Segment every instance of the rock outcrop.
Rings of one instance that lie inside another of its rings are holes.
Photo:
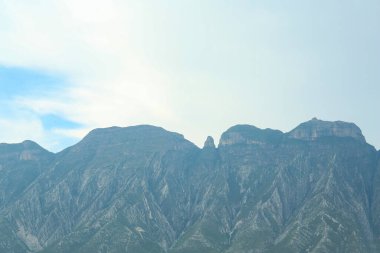
[[[341,121],[337,121],[333,122],[319,120],[314,118],[307,122],[301,124],[295,128],[295,129],[288,133],[288,136],[291,138],[310,141],[325,137],[330,137],[351,138],[365,143],[365,139],[359,127],[354,124]]]
[[[204,149],[207,148],[215,149],[216,148],[213,137],[209,136],[208,136],[205,142],[203,147]]]
[[[258,144],[275,143],[280,141],[283,137],[283,133],[279,130],[265,129],[260,129],[256,127],[249,125],[237,125],[232,127],[222,134],[219,144],[219,146],[222,146],[238,144]]]

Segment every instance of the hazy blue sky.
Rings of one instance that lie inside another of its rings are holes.
[[[369,143],[380,148],[380,0],[265,1],[189,0],[172,1],[166,0],[58,0],[54,1],[32,0],[0,0],[0,142],[18,142],[31,138],[50,150],[58,151],[82,138],[89,130],[98,127],[152,124],[183,133],[185,137],[201,146],[208,134],[218,139],[221,133],[231,126],[240,123],[289,131],[301,122],[317,117],[326,120],[341,120],[355,122],[361,128]]]

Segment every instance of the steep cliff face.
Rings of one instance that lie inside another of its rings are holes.
[[[283,138],[281,131],[277,130],[267,129],[263,130],[249,125],[237,125],[232,127],[222,134],[219,144],[221,147],[236,144],[262,144],[278,142]]]
[[[339,121],[332,122],[319,120],[314,118],[307,122],[301,124],[289,133],[288,136],[292,138],[303,140],[315,140],[319,138],[329,137],[352,138],[365,143],[365,139],[359,127],[352,123],[350,123]]]
[[[14,146],[0,145],[0,169],[6,171],[13,171],[18,178],[28,178],[25,184],[6,185],[12,174],[2,174],[0,184],[2,196],[0,223],[0,252],[167,252],[171,253],[202,252],[248,253],[253,252],[378,252],[380,233],[380,155],[374,148],[366,143],[359,128],[349,123],[313,120],[302,124],[289,133],[268,129],[263,130],[247,125],[238,125],[227,130],[216,147],[212,137],[208,137],[203,148],[199,149],[180,134],[169,132],[161,128],[149,126],[98,129],[93,131],[76,145],[54,155],[35,146],[25,152],[25,143]],[[27,177],[28,173],[22,169],[25,162],[35,173],[33,177]]]
[[[214,191],[211,208],[207,209],[204,216],[186,236],[184,241],[179,241],[175,248],[177,252],[327,252],[375,252],[376,241],[370,220],[375,217],[371,211],[372,178],[377,161],[375,149],[355,138],[338,138],[323,138],[300,142],[287,134],[282,134],[276,131],[262,130],[247,126],[236,126],[227,131],[222,137],[218,151],[219,159],[218,178],[212,186]]]
[[[380,151],[378,151],[377,154],[378,160],[377,165],[378,163],[377,168],[374,174],[373,187],[371,202],[372,203],[371,207],[372,219],[371,225],[373,226],[374,234],[374,238],[376,238],[377,246],[379,250],[380,246],[380,214],[379,216],[380,210]]]

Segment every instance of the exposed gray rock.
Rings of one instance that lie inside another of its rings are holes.
[[[354,124],[341,121],[337,121],[333,122],[318,120],[317,118],[313,118],[313,119],[307,122],[301,124],[295,128],[295,129],[288,133],[288,136],[291,138],[310,141],[315,140],[322,137],[347,137],[355,139],[359,141],[365,142],[365,139],[359,127]]]
[[[202,148],[208,148],[215,149],[216,147],[214,141],[214,139],[210,136],[208,136],[204,144],[204,147]]]
[[[265,129],[260,129],[256,127],[249,125],[237,125],[232,127],[222,134],[219,144],[219,146],[222,146],[238,144],[265,144],[276,143],[280,141],[283,137],[283,133],[279,130]]]
[[[97,252],[172,253],[206,252],[225,253],[278,252],[380,252],[380,155],[372,146],[366,143],[349,123],[321,122],[303,123],[289,134],[269,129],[262,130],[248,125],[237,125],[223,133],[218,149],[210,136],[206,141],[204,149],[200,149],[180,135],[154,126],[117,127],[94,130],[76,145],[53,155],[30,141],[20,144],[0,144],[0,252],[23,253],[35,252],[74,253]]]

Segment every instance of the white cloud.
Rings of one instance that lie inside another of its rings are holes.
[[[21,142],[25,140],[34,140],[38,139],[39,140],[43,138],[44,134],[43,128],[38,118],[26,118],[22,118],[14,119],[6,119],[0,118],[0,127],[1,125],[0,138],[1,142],[8,143],[17,143]]]
[[[247,98],[254,88],[249,85],[239,84],[239,91],[230,85],[240,81],[246,82],[257,69],[260,73],[251,80],[263,81],[261,85],[253,84],[257,89],[277,82],[271,76],[271,62],[279,59],[262,60],[269,54],[278,53],[273,51],[263,54],[268,47],[262,47],[262,42],[246,34],[247,29],[251,29],[261,36],[264,43],[275,43],[279,35],[281,20],[272,12],[260,8],[251,13],[237,9],[219,16],[214,14],[217,20],[210,17],[207,10],[215,8],[219,3],[205,5],[205,9],[196,7],[199,3],[193,4],[185,3],[183,7],[167,11],[163,5],[151,2],[88,0],[60,0],[47,2],[38,0],[22,1],[3,1],[0,19],[7,29],[0,29],[0,64],[22,66],[60,73],[67,77],[69,85],[60,89],[55,93],[38,97],[20,97],[15,100],[15,105],[38,115],[53,113],[83,124],[85,129],[115,125],[155,124],[173,130],[188,134],[190,139],[201,145],[207,134],[213,133],[215,137],[232,124],[239,123],[247,118],[257,116],[260,107],[255,105],[267,100],[256,96],[255,101]],[[213,104],[203,102],[211,96],[220,97]],[[62,134],[71,134],[72,130],[58,130]],[[242,20],[235,20],[238,12]],[[75,136],[79,136],[85,131],[78,131]],[[238,100],[228,101],[231,96]],[[171,16],[165,20],[165,15]]]
[[[345,73],[335,71],[335,66],[349,63],[351,68],[356,70],[361,61],[350,61],[340,62],[326,47],[336,45],[344,31],[334,33],[334,38],[324,31],[340,17],[333,13],[340,11],[340,7],[326,16],[322,6],[314,8],[316,4],[292,2],[286,5],[279,5],[276,1],[261,3],[247,1],[238,3],[226,1],[143,1],[121,0],[57,0],[53,1],[35,0],[0,0],[0,65],[25,67],[59,74],[67,78],[65,86],[47,94],[43,93],[38,97],[18,97],[13,101],[13,106],[24,112],[29,112],[38,122],[38,115],[53,113],[83,124],[83,129],[75,130],[57,129],[48,133],[40,132],[39,138],[53,139],[53,134],[81,137],[87,129],[115,125],[156,124],[172,130],[187,134],[190,139],[201,145],[207,134],[213,134],[215,138],[224,130],[233,124],[250,123],[263,127],[277,127],[287,131],[301,121],[313,116],[330,115],[341,87],[334,83]],[[359,55],[372,55],[373,48],[366,52],[366,47],[354,47],[357,41],[352,40],[351,44],[344,43],[341,51],[355,52]],[[357,92],[352,92],[355,83],[345,84],[349,93],[343,107],[360,115],[351,104]],[[331,101],[321,106],[319,97],[324,96],[326,88],[331,95]],[[321,24],[315,20],[321,15],[327,20]],[[350,81],[353,74],[347,73]],[[373,83],[377,80],[372,73]],[[363,25],[367,14],[363,15]],[[346,115],[340,110],[338,115]],[[309,29],[316,25],[317,30]]]
[[[61,0],[52,2],[40,1],[1,1],[0,22],[4,24],[4,29],[0,29],[0,64],[25,67],[63,74],[67,79],[67,86],[59,88],[55,93],[43,94],[39,97],[18,97],[13,101],[15,106],[25,111],[31,111],[37,115],[53,113],[83,124],[85,129],[115,125],[127,125],[145,123],[161,123],[173,117],[167,101],[166,81],[163,75],[153,67],[149,65],[142,55],[137,54],[130,44],[133,25],[133,11],[116,5],[117,1],[83,0]],[[64,134],[72,134],[73,130],[61,130],[55,131]],[[74,133],[76,137],[83,137],[84,132],[80,130]],[[43,133],[40,128],[40,134],[36,140],[42,140]],[[8,131],[4,123],[2,132]],[[17,120],[12,124],[19,124]]]
[[[64,132],[59,131],[59,129],[46,130],[43,126],[39,117],[34,114],[24,110],[17,110],[12,111],[12,116],[6,115],[4,113],[0,113],[0,137],[1,143],[19,143],[25,140],[37,141],[39,145],[51,151],[60,151],[68,145],[73,144],[73,140],[84,136],[86,134],[82,132],[82,135],[68,135]]]

